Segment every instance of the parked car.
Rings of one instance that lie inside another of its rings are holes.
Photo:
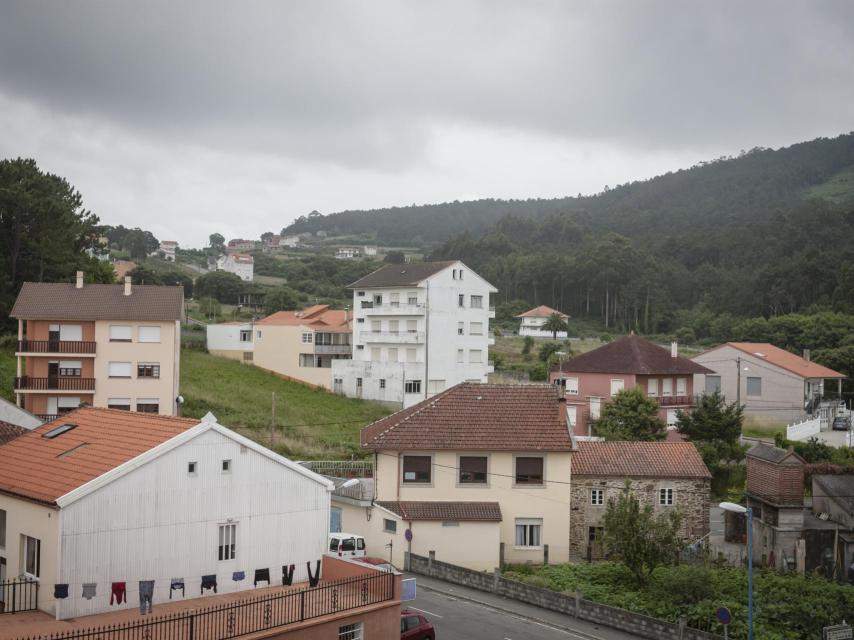
[[[356,560],[371,565],[380,570],[391,572],[398,570],[387,560],[382,558],[364,556],[366,557],[359,557],[354,559]]]
[[[851,421],[849,417],[843,416],[838,416],[833,419],[832,426],[832,430],[839,430],[846,431],[851,429]]]
[[[401,612],[401,640],[435,640],[435,631],[433,625],[420,613],[404,608]]]
[[[329,549],[330,553],[337,553],[338,556],[348,558],[364,557],[366,555],[364,538],[355,534],[343,533],[330,533],[330,538]]]

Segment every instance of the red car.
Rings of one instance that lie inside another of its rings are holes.
[[[435,640],[435,633],[433,625],[420,613],[404,608],[401,612],[401,640]]]

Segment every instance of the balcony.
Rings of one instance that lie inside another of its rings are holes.
[[[94,355],[96,352],[96,342],[92,341],[74,341],[52,340],[18,340],[18,354],[89,354]]]
[[[95,378],[70,377],[61,377],[55,376],[40,378],[25,376],[15,378],[15,391],[93,391],[95,388]]]
[[[660,406],[695,406],[695,397],[687,395],[665,395],[663,396],[650,396],[650,399],[656,400]]]
[[[382,343],[405,344],[416,344],[424,342],[424,332],[418,331],[384,332],[366,331],[361,331],[360,336],[361,340],[366,343]]]
[[[362,315],[369,316],[386,316],[409,315],[423,315],[426,311],[426,305],[422,303],[411,304],[407,303],[393,303],[387,302],[382,304],[378,304],[374,302],[363,301],[361,305]]]
[[[321,344],[315,344],[314,351],[315,354],[341,354],[346,355],[352,353],[352,346],[348,344],[327,345]]]

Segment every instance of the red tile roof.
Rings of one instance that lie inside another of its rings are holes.
[[[683,357],[672,357],[670,351],[636,335],[632,334],[566,361],[560,366],[553,367],[552,371],[561,371],[565,374],[580,373],[614,373],[652,375],[685,374],[683,375],[713,373],[710,369]]]
[[[172,321],[181,319],[183,312],[183,286],[132,285],[131,295],[124,295],[124,285],[98,284],[86,284],[79,289],[73,284],[24,282],[9,316],[22,319],[67,320],[129,320]]]
[[[0,420],[0,445],[7,443],[22,435],[29,432],[29,429]]]
[[[352,314],[345,310],[330,309],[329,305],[314,305],[300,311],[280,311],[263,318],[254,324],[259,325],[288,326],[307,326],[319,331],[338,332],[349,332],[352,319]]]
[[[495,502],[473,502],[391,501],[377,501],[376,504],[396,514],[405,520],[477,521],[487,521],[500,522],[502,518],[499,503]]]
[[[583,441],[578,443],[578,450],[572,457],[571,476],[585,476],[631,478],[643,477],[658,478],[711,478],[711,475],[694,445],[689,442],[593,442]]]
[[[404,410],[366,426],[361,432],[362,446],[376,450],[458,450],[481,451],[504,450],[529,451],[571,451],[572,444],[567,428],[564,409],[555,387],[547,384],[508,385],[494,384],[462,383]]]
[[[556,313],[565,319],[570,318],[570,316],[545,305],[541,305],[536,307],[516,316],[516,318],[533,317],[542,317],[547,318]]]
[[[198,424],[199,420],[99,408],[80,408],[37,428],[0,447],[0,492],[16,495],[52,505],[60,497]],[[41,437],[46,433],[64,424],[76,424],[75,428],[52,439]]]
[[[846,378],[847,376],[817,363],[807,360],[799,356],[769,343],[728,342],[729,346],[758,357],[770,363],[806,379],[823,378]]]

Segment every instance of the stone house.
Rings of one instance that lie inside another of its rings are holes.
[[[608,442],[578,441],[572,460],[571,517],[569,548],[570,561],[600,559],[605,554],[600,540],[604,530],[602,524],[609,499],[615,498],[628,486],[643,504],[651,504],[657,514],[676,509],[682,516],[682,537],[686,544],[700,539],[709,532],[709,510],[711,474],[693,444],[688,442]]]

